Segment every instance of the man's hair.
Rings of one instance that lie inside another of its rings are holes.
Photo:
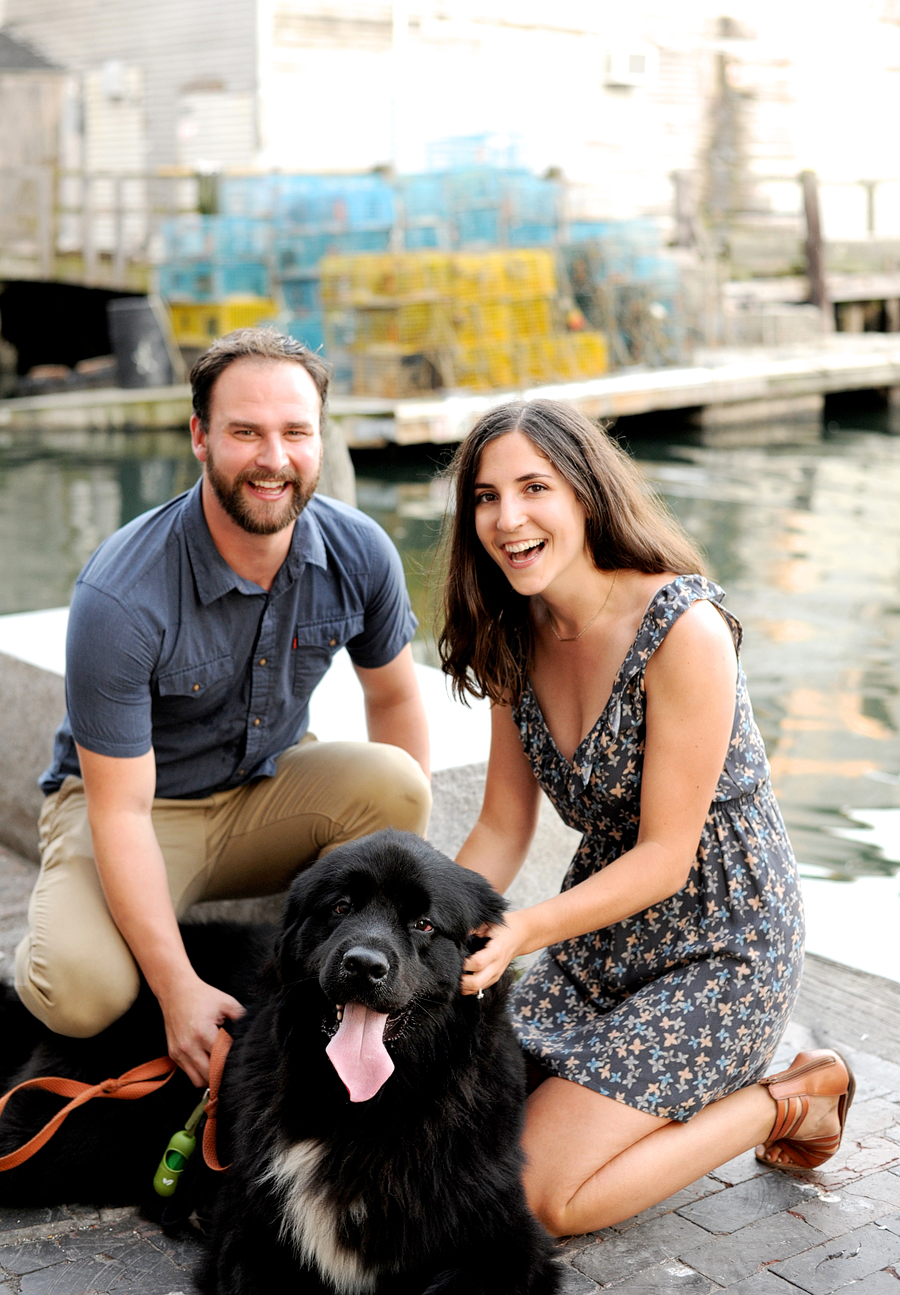
[[[243,359],[296,363],[306,370],[313,382],[321,400],[320,429],[324,424],[330,371],[323,359],[300,342],[271,328],[254,327],[235,330],[221,337],[195,361],[190,373],[193,410],[204,430],[208,431],[210,406],[215,383],[224,370],[236,361]]]

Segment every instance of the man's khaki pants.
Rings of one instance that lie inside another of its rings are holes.
[[[156,799],[151,818],[166,864],[170,893],[179,917],[196,901],[274,894],[286,889],[295,873],[338,845],[388,826],[424,834],[432,801],[428,782],[417,763],[400,748],[376,743],[321,743],[306,739],[279,757],[277,776],[198,800]],[[59,790],[46,798],[40,820],[41,872],[29,903],[29,930],[16,951],[16,989],[25,1006],[54,1032],[77,1037],[91,1037],[124,1014],[139,992],[139,969],[108,911],[96,868],[82,780],[69,776]]]

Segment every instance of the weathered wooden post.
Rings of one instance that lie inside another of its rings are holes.
[[[833,331],[833,319],[825,279],[823,249],[821,231],[817,175],[814,171],[806,170],[799,175],[803,193],[807,231],[806,244],[807,269],[810,288],[809,301],[821,309],[824,331]]]
[[[323,432],[323,464],[318,489],[320,493],[354,506],[356,502],[355,472],[348,448],[340,424],[327,419]]]
[[[113,286],[118,289],[126,288],[125,206],[125,187],[122,175],[116,175],[113,182],[114,242],[113,267]]]
[[[53,277],[54,254],[55,248],[53,209],[53,176],[50,168],[45,165],[38,167],[36,173],[37,195],[37,232],[39,272],[46,281]]]

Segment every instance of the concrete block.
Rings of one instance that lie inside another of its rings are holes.
[[[10,1274],[21,1275],[65,1261],[65,1256],[58,1243],[48,1240],[0,1249],[0,1269]]]
[[[876,1224],[870,1224],[843,1236],[836,1241],[831,1240],[790,1258],[772,1265],[772,1271],[787,1281],[812,1295],[828,1295],[848,1283],[859,1281],[880,1270],[900,1263],[900,1237]]]
[[[794,1206],[791,1211],[831,1238],[838,1238],[871,1222],[881,1221],[884,1213],[884,1202],[880,1199],[873,1199],[878,1194],[867,1190],[868,1179],[856,1185],[858,1194],[841,1191],[832,1193],[822,1192]]]
[[[714,1233],[733,1233],[759,1220],[791,1209],[815,1192],[811,1185],[784,1174],[780,1173],[757,1178],[723,1190],[701,1200],[679,1207],[678,1214]]]
[[[753,1151],[748,1151],[729,1161],[711,1172],[711,1177],[729,1186],[733,1186],[761,1176],[770,1172],[761,1165],[756,1159]],[[794,1048],[788,1061],[781,1068],[774,1060],[770,1068],[773,1073],[782,1068],[787,1068],[788,1063],[800,1048]]]
[[[701,1228],[673,1214],[669,1214],[634,1228],[623,1234],[608,1237],[574,1257],[573,1265],[586,1275],[606,1286],[625,1279],[665,1262],[681,1257],[684,1251],[693,1249],[701,1239],[708,1236]]]
[[[43,797],[36,781],[51,759],[53,735],[65,712],[64,681],[60,676],[0,652],[0,714],[3,718],[3,741],[0,745],[0,841],[27,858],[36,860],[38,856],[37,821]]]
[[[792,1214],[785,1212],[750,1225],[735,1233],[713,1239],[694,1247],[680,1249],[678,1256],[683,1262],[723,1286],[727,1286],[751,1276],[763,1265],[801,1255],[824,1240],[823,1234]]]
[[[28,901],[37,873],[36,865],[0,845],[0,979],[12,979],[12,953],[25,931]]]
[[[506,894],[511,906],[517,908],[528,906],[557,893],[570,861],[581,839],[580,834],[563,823],[546,797],[542,797],[538,828],[522,869]],[[429,839],[435,846],[453,858],[474,824],[480,811],[487,765],[482,763],[436,771],[433,778],[434,803],[428,833]]]
[[[728,1295],[794,1295],[793,1290],[772,1273],[768,1268],[764,1268],[749,1277],[728,1286]]]
[[[856,1101],[852,1108],[852,1128],[855,1138],[871,1134],[882,1134],[900,1123],[900,1101],[887,1100],[880,1098],[874,1098],[863,1102]]]
[[[86,1295],[87,1291],[94,1295],[108,1295],[113,1288],[124,1286],[127,1275],[123,1265],[103,1259],[94,1259],[65,1263],[26,1274],[21,1280],[20,1295]]]
[[[857,1282],[853,1283],[853,1295],[898,1295],[900,1291],[900,1280],[892,1267],[870,1274]]]
[[[136,1222],[137,1226],[136,1230],[159,1252],[180,1268],[191,1271],[199,1259],[201,1252],[201,1239],[199,1233],[181,1230],[176,1236],[168,1235],[157,1226],[140,1217]]]
[[[600,1289],[597,1283],[575,1269],[566,1265],[561,1265],[561,1281],[559,1291],[560,1295],[592,1295]]]
[[[3,1222],[0,1232],[0,1245],[7,1247],[46,1240],[58,1241],[66,1233],[94,1227],[103,1221],[103,1215],[112,1211],[77,1203],[40,1209],[10,1209],[0,1212]],[[136,1211],[132,1210],[130,1215],[137,1221]]]
[[[719,1288],[707,1278],[688,1267],[675,1261],[657,1265],[621,1282],[605,1288],[619,1295],[710,1295]]]
[[[884,1214],[900,1208],[900,1177],[896,1172],[882,1171],[870,1174],[860,1181],[850,1185],[845,1189],[848,1196],[863,1196],[873,1201],[881,1201],[885,1206]]]

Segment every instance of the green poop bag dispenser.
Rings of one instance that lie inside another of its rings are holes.
[[[189,1159],[195,1149],[197,1140],[195,1131],[198,1123],[205,1110],[209,1095],[208,1088],[201,1101],[193,1111],[183,1130],[178,1131],[170,1138],[153,1179],[154,1190],[160,1197],[171,1197],[176,1189],[181,1175],[187,1165]]]

